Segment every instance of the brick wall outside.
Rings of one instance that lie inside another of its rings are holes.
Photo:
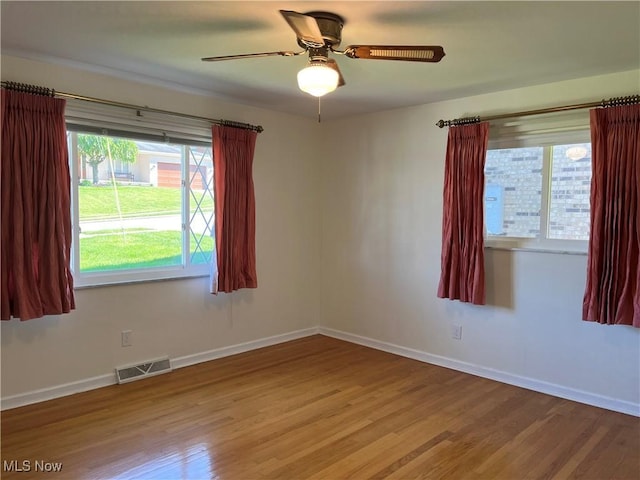
[[[591,145],[587,143],[578,145],[586,149],[586,155],[583,159],[573,160],[567,157],[566,151],[575,145],[562,145],[554,147],[553,152],[551,202],[549,224],[549,238],[560,239],[588,240],[590,219],[589,215],[590,209],[591,157]]]
[[[502,231],[488,233],[509,237],[534,238],[539,235],[542,175],[543,150],[540,146],[529,148],[504,149],[488,151],[485,166],[485,186],[493,185],[501,187],[502,197]]]
[[[485,167],[485,186],[486,222],[489,235],[524,238],[534,238],[540,236],[540,217],[542,190],[543,147],[538,147],[492,150],[488,151]],[[549,238],[583,240],[588,240],[590,183],[591,175],[591,151],[590,144],[578,144],[587,150],[585,158],[574,160],[567,157],[567,150],[577,145],[562,145],[553,147],[552,176],[549,221]]]

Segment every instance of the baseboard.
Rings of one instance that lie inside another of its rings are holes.
[[[317,327],[300,330],[234,345],[215,349],[208,351],[176,358],[171,361],[172,367],[176,369],[192,365],[258,349],[314,335],[319,333],[319,327]]]
[[[320,334],[394,354],[431,364],[443,367],[535,391],[593,406],[635,416],[640,418],[640,405],[625,401],[530,378],[453,359],[369,338],[329,328],[319,327],[318,329]]]
[[[0,401],[0,410],[7,410],[31,404],[45,401],[112,385],[116,383],[115,371],[114,373],[102,375],[69,383],[32,391],[7,397],[3,397]]]
[[[3,398],[0,401],[0,410],[6,410],[87,391],[118,383],[114,372],[107,374],[52,387],[41,389]],[[269,337],[199,353],[171,359],[172,368],[176,369],[187,366],[274,345],[320,333],[318,327],[314,327]]]

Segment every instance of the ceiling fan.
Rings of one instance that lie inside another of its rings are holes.
[[[286,10],[279,11],[297,36],[297,44],[304,49],[298,52],[290,51],[280,51],[209,57],[201,58],[207,62],[270,56],[297,56],[308,52],[309,58],[308,65],[298,73],[298,84],[301,90],[318,97],[322,96],[345,84],[344,79],[335,60],[329,57],[329,52],[355,59],[394,60],[420,62],[438,62],[446,55],[442,46],[368,45],[352,45],[341,50],[337,49],[341,42],[341,36],[344,20],[339,16],[329,12],[315,11],[304,14]]]

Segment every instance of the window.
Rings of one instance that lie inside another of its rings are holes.
[[[72,176],[73,252],[72,264],[76,285],[83,286],[204,275],[209,273],[214,248],[213,167],[211,142],[190,139],[161,141],[163,137],[120,130],[115,131],[68,123],[68,143]]]
[[[486,239],[489,246],[571,251],[586,251],[589,236],[590,214],[591,149],[590,143],[581,142],[511,148],[492,149],[488,151],[485,167],[485,221]]]
[[[124,174],[129,174],[130,164],[129,162],[117,159],[116,158],[113,162],[113,168],[110,172],[111,175],[112,173],[115,177],[116,176]]]

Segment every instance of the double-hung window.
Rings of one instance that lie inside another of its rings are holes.
[[[209,275],[214,248],[213,165],[210,131],[206,125],[197,126],[174,123],[165,118],[146,119],[109,111],[90,115],[73,110],[67,117],[67,130],[72,183],[72,214],[73,222],[72,267],[76,286],[86,286]]]
[[[490,140],[485,166],[485,240],[487,246],[500,248],[527,249],[577,253],[586,252],[589,237],[590,217],[591,151],[588,126],[582,128],[536,135],[531,134],[509,139],[507,135]]]

